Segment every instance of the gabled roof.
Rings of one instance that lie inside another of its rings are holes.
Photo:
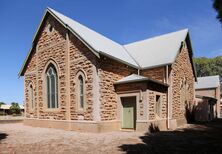
[[[213,76],[199,77],[197,78],[197,82],[195,84],[195,89],[203,89],[214,88],[218,88],[216,87],[220,86],[219,75],[215,75],[217,76]]]
[[[83,25],[64,15],[50,8],[47,8],[41,23],[42,23],[47,13],[51,14],[54,17],[64,26],[68,29],[92,50],[93,50],[93,52],[97,54],[101,54],[117,60],[131,66],[135,68],[138,68],[138,66],[134,59],[129,55],[122,45],[119,44],[102,35]],[[40,25],[33,39],[33,43],[35,40],[37,35],[41,25]],[[24,64],[19,74],[22,75],[23,70],[25,66]],[[25,64],[28,59],[28,57],[27,57],[25,62]],[[31,49],[30,52],[32,51]]]
[[[140,41],[132,43],[123,46],[127,49],[127,50],[138,63],[142,68],[147,68],[157,66],[161,66],[170,64],[174,63],[181,46],[181,44],[186,38],[188,34],[188,29],[184,29],[179,31],[166,34]]]
[[[147,77],[135,74],[131,74],[131,75],[125,77],[115,82],[114,84],[118,85],[119,84],[131,83],[136,82],[146,81],[150,81],[164,86],[169,86],[169,85],[158,81],[153,79],[151,79]]]
[[[188,31],[187,29],[167,34],[145,40],[125,45],[121,45],[118,43],[92,30],[85,26],[62,14],[50,8],[47,8],[45,13],[40,24],[36,33],[33,39],[32,47],[29,52],[23,65],[19,73],[19,77],[20,76],[24,75],[24,71],[32,51],[33,46],[34,48],[34,43],[40,30],[40,28],[47,14],[51,14],[54,18],[58,20],[63,26],[69,30],[78,38],[97,56],[103,55],[111,58],[121,62],[137,69],[144,69],[152,67],[156,67],[160,66],[169,65],[175,62],[176,57],[179,51],[182,42],[185,41],[188,35]],[[193,71],[194,69],[193,62],[191,62],[193,67]]]
[[[75,33],[85,41],[89,45],[96,51],[101,54],[103,54],[107,56],[110,56],[120,61],[122,61],[130,65],[133,65],[134,67],[138,67],[135,61],[130,56],[124,48],[123,46],[100,34],[85,26],[54,10],[50,8],[46,9],[51,13],[57,17],[66,25]]]

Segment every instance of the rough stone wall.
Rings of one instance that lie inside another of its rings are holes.
[[[149,108],[149,120],[159,120],[167,117],[167,94],[163,92],[159,92],[151,90],[148,91]],[[155,107],[156,99],[156,95],[160,95],[161,99],[161,117],[159,117],[157,118],[155,114]]]
[[[38,51],[42,50],[46,50],[44,49],[49,48],[60,42],[65,41],[65,39],[66,29],[57,21],[50,15],[48,15],[48,16],[45,22],[44,22],[41,30],[40,35],[38,35],[37,41]],[[49,30],[49,26],[51,25],[53,27],[51,33]]]
[[[70,34],[70,103],[71,109],[70,107],[71,120],[77,120],[80,118],[86,120],[93,120],[93,80],[95,80],[93,77],[93,67],[97,65],[97,58],[79,39],[74,36]],[[83,112],[78,110],[78,105],[76,99],[76,80],[76,76],[79,71],[81,71],[85,74],[86,80],[85,79],[86,97],[86,106]],[[94,102],[97,103],[99,102]]]
[[[137,73],[137,70],[111,59],[103,57],[102,56],[99,65],[99,70],[98,68],[99,74],[98,72],[100,80],[99,83],[100,91],[99,89],[100,95],[100,101],[101,105],[100,108],[101,114],[100,112],[101,119],[102,121],[109,120],[115,120],[117,117],[117,96],[115,91],[114,82],[133,73]]]
[[[29,93],[30,93],[29,88],[30,84],[34,85],[32,84],[36,85],[36,78],[35,74],[33,75],[26,75],[24,82],[26,83],[24,83],[25,87],[24,85],[25,91],[24,99],[25,101],[25,107],[27,114],[26,112],[26,117],[34,117],[34,115],[36,115],[35,111],[34,113],[35,109],[34,107],[34,112],[31,108],[31,104],[30,100],[31,101],[29,97]],[[36,88],[33,88],[34,91],[36,91]],[[35,97],[36,99],[36,94]],[[34,103],[35,105],[35,100]]]
[[[37,79],[36,78],[36,74],[34,73],[30,73],[26,75],[24,81],[25,94],[24,97],[25,103],[26,115],[27,117],[31,117],[36,118],[37,116],[37,94],[36,83]],[[29,94],[30,93],[29,89],[31,84],[33,86],[34,98],[33,97],[34,101],[34,108],[31,108],[31,102]]]
[[[220,103],[221,105],[220,101],[221,97],[220,96],[221,91],[220,90],[220,86],[216,88],[216,97],[217,101],[216,106],[216,115],[219,119],[221,116],[221,112]]]
[[[165,67],[159,67],[150,69],[142,70],[141,71],[141,75],[144,76],[148,77],[149,78],[157,80],[163,82],[165,82]]]
[[[67,60],[66,54],[67,48],[65,35],[66,31],[64,29],[52,16],[48,16],[48,18],[44,24],[41,32],[39,35],[37,43],[37,76],[38,84],[37,82],[38,92],[38,96],[39,114],[39,118],[44,119],[50,119],[65,120],[66,118],[66,109],[67,111],[66,104],[66,97],[68,97],[67,92],[66,85],[67,87],[66,82],[68,77],[66,75],[66,65],[65,61]],[[50,61],[54,62],[56,65],[57,72],[58,78],[58,103],[59,107],[56,111],[56,109],[48,110],[47,106],[46,91],[45,73],[47,65]],[[49,28],[50,24],[53,28],[52,32],[49,32]]]
[[[36,52],[34,49],[33,53],[28,61],[29,65],[26,68],[26,74],[24,78],[24,88],[25,92],[24,97],[25,102],[26,116],[29,117],[37,117],[37,107],[36,109],[37,103],[37,96],[36,81]],[[34,107],[32,110],[31,105],[31,104],[29,96],[29,87],[31,83],[33,87],[34,97]]]
[[[37,67],[36,66],[37,56],[35,48],[33,52],[33,53],[30,57],[29,62],[28,60],[29,65],[27,65],[26,69],[26,73],[36,73],[33,71],[36,71]]]
[[[66,37],[67,30],[58,22],[51,16],[49,15],[43,24],[36,40],[36,52],[32,53],[24,74],[25,82],[25,90],[26,112],[27,117],[37,117],[37,116],[41,119],[50,119],[63,120],[68,119],[69,116],[68,111],[69,107],[67,103],[67,97],[69,97],[68,86],[68,81],[70,81],[70,120],[77,120],[79,115],[83,116],[83,120],[92,120],[92,109],[93,111],[92,104],[93,104],[92,99],[93,98],[92,91],[93,84],[92,69],[93,65],[96,65],[96,59],[93,53],[80,41],[74,36],[70,34],[69,44]],[[56,66],[58,77],[58,97],[59,109],[48,109],[47,106],[46,93],[45,72],[47,65],[52,61]],[[75,80],[77,72],[81,70],[84,72],[86,77],[86,81],[85,85],[86,89],[86,109],[81,112],[77,111],[76,95],[76,89]],[[29,108],[29,98],[28,85],[30,82],[34,82],[35,100],[35,107],[33,112]],[[51,24],[53,28],[51,32],[48,30]],[[70,73],[68,77],[67,72],[68,66]],[[69,50],[69,59],[67,53]]]
[[[181,104],[181,88],[181,83],[182,83],[184,79],[186,79],[188,87],[189,87],[187,90],[187,103],[193,103],[194,97],[194,83],[195,79],[192,68],[192,63],[191,65],[188,49],[186,45],[186,43],[181,49],[180,53],[177,56],[176,60],[174,64],[172,64],[172,72],[171,70],[172,76],[172,116],[174,119],[178,119],[185,118],[185,105],[183,104]],[[181,106],[184,106],[184,108],[181,108]]]
[[[202,96],[206,96],[218,99],[216,97],[216,88],[211,88],[213,89],[200,89],[196,90],[198,89],[194,90],[197,92],[194,94]]]

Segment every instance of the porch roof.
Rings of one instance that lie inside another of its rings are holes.
[[[205,96],[199,95],[195,95],[196,98],[204,99],[208,99],[210,104],[214,104],[212,105],[216,104],[217,99],[212,97]]]
[[[118,85],[119,84],[131,83],[136,82],[140,82],[144,81],[153,82],[161,85],[164,86],[168,87],[169,85],[165,83],[163,83],[159,81],[152,79],[151,79],[147,77],[135,74],[131,74],[131,75],[125,77],[115,82],[114,84]]]

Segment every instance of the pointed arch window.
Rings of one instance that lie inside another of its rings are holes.
[[[78,78],[79,84],[79,106],[82,110],[84,107],[84,83],[82,82],[84,82],[82,74],[81,76],[80,74]]]
[[[180,91],[180,106],[181,110],[184,110],[185,109],[185,105],[187,105],[187,99],[188,89],[188,85],[186,79],[184,79],[181,84]]]
[[[31,109],[35,108],[34,107],[34,92],[33,87],[31,84],[29,87],[29,100]]]
[[[84,73],[80,71],[77,75],[76,84],[77,82],[76,92],[77,90],[77,95],[78,109],[82,110],[85,109],[86,105],[85,107],[86,104],[85,103],[86,99],[85,101],[85,77]]]
[[[58,79],[57,72],[54,65],[50,64],[48,67],[48,69],[46,71],[46,79],[47,85],[46,83],[47,89],[47,102],[48,108],[58,108]]]

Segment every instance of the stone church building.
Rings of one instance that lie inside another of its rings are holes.
[[[186,122],[185,109],[186,105],[192,103],[195,97],[194,84],[196,77],[192,58],[193,56],[189,33],[187,29],[124,45],[117,43],[94,31],[50,8],[47,8],[33,39],[31,48],[18,76],[24,76],[25,100],[25,112],[26,118],[23,122],[27,125],[79,131],[102,132],[116,130],[126,130],[147,131],[152,124],[160,129],[173,129]]]

